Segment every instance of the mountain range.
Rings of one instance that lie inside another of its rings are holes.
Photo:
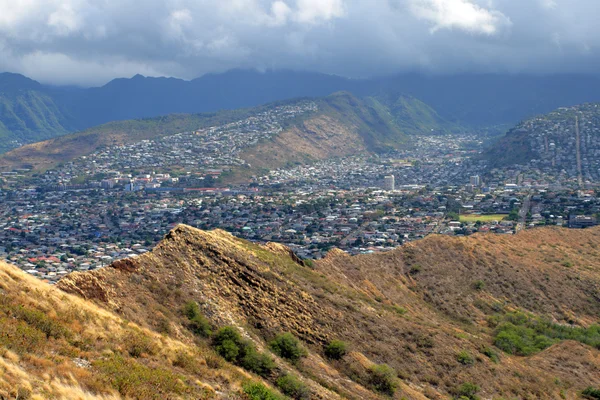
[[[115,399],[177,399],[182,398],[263,400],[294,399],[464,399],[499,398],[576,399],[597,393],[600,385],[600,296],[599,229],[579,230],[548,228],[520,232],[517,236],[477,235],[466,237],[431,236],[385,253],[351,257],[336,249],[321,260],[301,260],[283,244],[253,244],[219,230],[209,232],[182,225],[170,231],[152,251],[94,271],[71,273],[53,288],[9,265],[0,264],[0,396],[4,398]]]
[[[567,75],[545,76],[501,75],[472,75],[434,76],[410,74],[368,79],[352,79],[309,72],[235,70],[220,74],[211,74],[189,81],[172,78],[151,78],[137,75],[130,79],[116,79],[101,87],[89,88],[57,87],[40,84],[21,75],[8,73],[0,73],[0,133],[3,139],[0,150],[5,151],[20,145],[46,139],[113,121],[156,117],[174,113],[197,113],[253,107],[275,101],[303,97],[321,97],[340,91],[347,91],[359,98],[374,97],[391,108],[398,99],[403,97],[416,98],[453,126],[500,131],[526,117],[547,112],[558,107],[599,100],[600,80],[594,76]]]
[[[262,168],[275,168],[296,163],[308,163],[329,158],[378,152],[402,147],[411,135],[430,134],[441,134],[462,128],[445,120],[432,109],[415,98],[403,96],[394,99],[373,97],[359,98],[348,92],[338,92],[325,97],[281,101],[253,108],[200,114],[172,114],[167,116],[134,120],[112,122],[82,131],[19,147],[0,156],[0,168],[7,171],[16,168],[30,168],[40,171],[92,153],[108,146],[138,143],[142,140],[157,140],[166,135],[223,125],[273,111],[282,106],[293,106],[307,101],[316,106],[316,111],[281,122],[281,131],[272,137],[249,145],[243,149],[241,157],[253,166],[252,172]]]

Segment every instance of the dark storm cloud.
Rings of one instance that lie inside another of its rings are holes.
[[[306,69],[351,76],[369,76],[411,70],[441,73],[460,71],[561,72],[596,72],[599,58],[600,33],[594,20],[600,11],[600,2],[594,0],[138,0],[0,0],[0,69],[20,72],[44,82],[78,84],[99,84],[118,76],[130,76],[137,73],[192,78],[208,72],[216,72],[234,68],[283,68]]]

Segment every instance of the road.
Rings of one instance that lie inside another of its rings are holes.
[[[524,199],[522,206],[519,211],[519,221],[515,230],[517,233],[521,230],[526,228],[525,227],[527,215],[530,209],[531,201],[531,195],[527,195]]]

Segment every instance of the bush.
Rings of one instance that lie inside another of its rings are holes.
[[[280,390],[286,395],[294,399],[299,400],[309,399],[311,393],[307,386],[296,377],[290,374],[287,374],[277,379],[276,383]]]
[[[560,340],[574,340],[600,349],[600,326],[596,325],[585,328],[560,325],[538,317],[531,316],[521,313],[510,313],[504,316],[504,321],[497,326],[495,336],[494,343],[498,348],[510,354],[525,356],[530,355],[545,349]]]
[[[57,321],[51,318],[44,312],[22,306],[18,306],[11,310],[15,318],[23,321],[44,333],[47,338],[52,338],[59,339],[63,337],[69,337],[71,336],[69,331]]]
[[[589,387],[582,391],[582,396],[587,399],[591,399],[596,400],[596,399],[600,400],[600,389],[595,388],[591,387]]]
[[[297,362],[301,358],[307,355],[307,351],[301,344],[299,340],[295,336],[290,333],[284,333],[277,336],[270,344],[271,349],[278,355],[283,358],[287,359],[293,362]]]
[[[224,327],[219,330],[213,338],[213,344],[217,352],[226,360],[262,376],[268,376],[276,366],[273,360],[267,353],[258,353],[254,346],[248,341],[243,339],[237,330],[232,327]]]
[[[395,370],[386,364],[372,366],[369,371],[369,382],[376,391],[392,396],[395,392],[397,385],[396,379],[397,377]]]
[[[190,320],[191,320],[198,315],[202,315],[201,314],[198,304],[194,301],[189,301],[184,305],[183,310],[182,310],[185,316]]]
[[[464,383],[455,389],[456,398],[460,399],[473,400],[477,400],[480,398],[476,395],[480,390],[479,386],[472,383]]]
[[[250,382],[243,385],[243,390],[249,400],[284,400],[284,398],[276,393],[272,390],[267,387],[262,383]]]
[[[473,282],[473,287],[475,290],[480,291],[484,289],[485,287],[485,282],[481,280],[476,280],[478,281]]]
[[[467,365],[473,365],[475,361],[471,354],[466,351],[462,351],[457,354],[457,360],[460,364]]]
[[[240,364],[242,367],[259,375],[265,377],[269,376],[275,368],[275,364],[273,359],[268,354],[264,353],[258,353],[252,346],[246,351],[246,355],[240,360]]]
[[[347,346],[345,342],[338,340],[333,340],[326,346],[324,350],[326,357],[331,359],[338,360],[342,358],[346,355],[347,351]]]
[[[197,315],[192,319],[190,321],[189,328],[193,333],[203,337],[210,337],[212,333],[212,327],[209,321],[202,315]]]
[[[498,355],[492,348],[488,347],[484,347],[481,351],[481,353],[488,357],[489,359],[495,363],[498,363],[500,360]]]
[[[202,314],[198,305],[195,301],[190,301],[184,305],[183,310],[184,315],[188,318],[190,322],[188,328],[195,334],[204,337],[210,337],[212,334],[212,327],[210,323],[206,317]]]

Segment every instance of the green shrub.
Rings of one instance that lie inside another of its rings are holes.
[[[250,382],[243,385],[243,390],[249,400],[284,400],[283,396],[278,395],[272,390],[267,387],[263,384],[254,382]]]
[[[302,382],[296,377],[290,374],[287,374],[277,379],[276,383],[279,389],[286,395],[294,399],[298,400],[302,400],[309,399],[311,394],[309,388]]]
[[[560,340],[574,340],[600,349],[600,326],[596,325],[586,328],[561,325],[552,322],[538,317],[531,316],[521,313],[508,313],[504,318],[504,322],[499,323],[496,329],[494,343],[495,346],[508,353],[517,355],[526,356],[533,354],[545,349]]]
[[[465,351],[462,351],[457,354],[457,360],[460,364],[467,365],[472,365],[476,362],[472,356],[469,352]]]
[[[480,391],[480,387],[478,385],[471,383],[464,383],[457,387],[454,392],[455,392],[456,398],[460,399],[471,400],[477,400],[480,398],[476,395]]]
[[[411,266],[409,273],[412,275],[415,275],[421,272],[422,271],[422,267],[418,264]]]
[[[587,399],[600,400],[600,389],[591,387],[589,387],[582,391],[582,396]]]
[[[481,351],[481,353],[488,357],[491,360],[495,363],[498,363],[500,360],[499,356],[492,348],[485,346]]]
[[[333,340],[325,346],[324,352],[327,358],[338,360],[342,358],[346,355],[347,351],[347,346],[345,342],[338,340]]]
[[[369,382],[373,388],[377,391],[391,396],[394,394],[397,387],[397,380],[396,382],[397,375],[394,369],[386,364],[381,364],[372,366],[369,370]]]
[[[232,327],[224,327],[219,330],[213,338],[213,344],[217,353],[221,355],[225,360],[236,364],[246,369],[262,376],[266,376],[270,375],[275,366],[273,359],[266,353],[258,353],[256,349],[251,342],[244,340],[236,329]]]
[[[209,321],[202,315],[197,315],[191,319],[189,324],[189,328],[193,333],[203,337],[210,337],[212,334],[212,327]]]
[[[485,282],[481,280],[476,280],[478,281],[473,282],[473,287],[475,290],[480,291],[484,289],[485,287]]]
[[[143,354],[148,354],[153,355],[156,351],[156,347],[152,340],[142,332],[138,330],[130,331],[128,335],[125,339],[124,343],[128,352],[130,356],[135,357],[139,357]]]
[[[198,305],[195,301],[190,301],[185,304],[183,308],[183,312],[190,322],[188,326],[191,331],[195,334],[204,337],[210,337],[212,334],[212,327],[210,323],[206,317],[202,314]]]
[[[270,342],[270,346],[274,353],[275,353],[281,357],[289,360],[293,362],[297,362],[300,358],[305,357],[307,353],[306,349],[302,346],[299,340],[295,336],[290,333],[284,333],[277,336],[274,340]]]
[[[190,320],[191,320],[198,315],[202,315],[201,314],[198,304],[194,301],[189,301],[184,305],[183,310],[182,310],[185,316]]]
[[[215,350],[226,360],[230,362],[235,362],[238,358],[240,350],[236,343],[231,340],[225,340],[215,347]]]
[[[271,356],[266,353],[259,353],[252,347],[247,348],[245,356],[240,360],[240,366],[261,376],[266,377],[270,375],[274,369],[275,365],[274,361]]]

